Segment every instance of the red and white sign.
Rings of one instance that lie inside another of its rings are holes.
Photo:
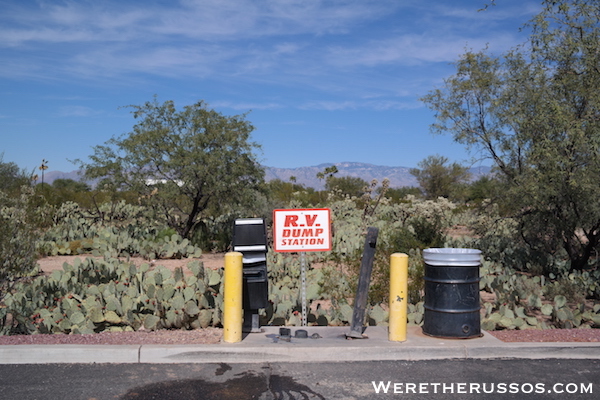
[[[330,209],[281,209],[273,211],[273,229],[274,251],[280,252],[331,251],[331,234]]]

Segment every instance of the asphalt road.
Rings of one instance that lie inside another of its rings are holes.
[[[46,364],[0,365],[0,399],[88,400],[93,399],[181,400],[192,399],[242,400],[249,399],[437,399],[598,399],[600,392],[600,360],[564,360],[465,360],[395,361],[328,363],[199,364]]]

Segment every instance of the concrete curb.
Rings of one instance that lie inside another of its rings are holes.
[[[600,343],[505,343],[486,333],[479,339],[444,339],[425,336],[418,327],[410,327],[406,342],[392,342],[388,340],[386,327],[369,327],[366,332],[368,339],[345,340],[345,335],[349,327],[292,327],[292,331],[305,328],[310,335],[317,333],[320,339],[297,339],[293,336],[289,342],[278,339],[279,327],[265,327],[262,333],[249,334],[240,343],[224,343],[208,345],[16,345],[0,346],[0,364],[98,363],[252,363],[275,362],[342,362],[388,360],[409,361],[445,359],[600,359]]]
[[[119,346],[101,345],[8,345],[4,346],[0,346],[0,364],[41,364],[64,363],[135,363],[139,362],[139,357],[140,345],[123,345]]]

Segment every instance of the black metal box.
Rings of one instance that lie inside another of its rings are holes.
[[[266,260],[267,246],[266,228],[264,219],[260,218],[250,218],[246,219],[237,219],[234,226],[233,245],[233,250],[242,253],[243,257],[243,306],[245,310],[254,310],[267,307],[268,303],[268,280]]]

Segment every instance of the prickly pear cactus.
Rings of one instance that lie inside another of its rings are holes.
[[[84,260],[76,259],[73,265],[65,264],[62,270],[55,271],[49,276],[40,276],[29,282],[20,283],[14,292],[5,297],[0,321],[6,321],[9,313],[11,322],[0,327],[3,334],[22,333],[89,333],[105,331],[113,331],[169,329],[193,329],[199,327],[218,326],[221,322],[222,294],[222,272],[207,270],[198,262],[192,265],[192,275],[186,276],[180,268],[173,272],[162,266],[150,270],[148,263],[139,267],[117,259],[98,259],[88,258]]]

